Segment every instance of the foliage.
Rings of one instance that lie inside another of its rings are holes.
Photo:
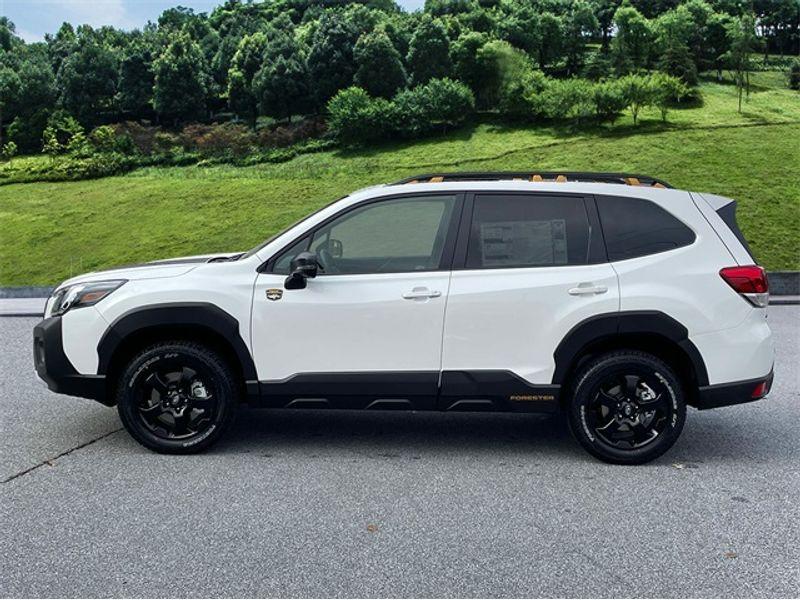
[[[268,115],[278,119],[289,118],[294,114],[304,114],[311,106],[308,100],[310,87],[308,70],[305,61],[305,49],[291,34],[279,31],[267,45],[263,57],[262,65],[253,80],[253,92],[258,101],[258,107],[261,114]]]
[[[446,78],[441,79],[432,79],[427,83],[399,93],[394,100],[400,132],[411,137],[422,135],[438,130],[443,132],[463,122],[474,111],[474,97],[471,90],[465,84]]]
[[[648,77],[636,74],[632,74],[622,77],[619,81],[620,88],[625,99],[626,105],[630,110],[634,125],[637,124],[639,114],[643,108],[653,104],[654,98],[653,87]]]
[[[627,4],[623,4],[616,12],[614,16],[614,24],[616,28],[616,34],[612,42],[611,50],[615,68],[620,75],[648,67],[650,60],[651,47],[654,37],[651,24],[637,9]]]
[[[17,145],[12,141],[4,143],[0,152],[0,155],[4,161],[11,161],[17,153]]]
[[[423,84],[434,78],[445,77],[451,72],[452,67],[449,52],[449,40],[444,26],[440,20],[432,18],[426,14],[421,19],[411,39],[407,59],[408,67],[412,82],[416,85]]]
[[[356,68],[353,52],[353,48],[360,34],[359,30],[353,21],[346,18],[341,12],[326,12],[321,17],[312,36],[307,62],[310,80],[315,84],[313,90],[317,108],[321,107],[340,90],[351,85]]]
[[[341,141],[346,144],[360,143],[380,139],[388,132],[393,130],[395,125],[394,104],[382,98],[373,98],[363,89],[359,87],[351,87],[341,91],[328,102],[327,109],[331,134]]]
[[[154,62],[154,79],[153,102],[154,108],[161,117],[176,123],[205,116],[206,111],[205,107],[206,93],[208,86],[208,76],[204,57],[198,44],[185,33],[180,33]]]
[[[354,57],[357,65],[357,69],[354,79],[355,84],[366,90],[370,95],[385,98],[390,98],[407,84],[407,77],[401,56],[386,33],[382,30],[362,35],[358,40],[354,49]]]
[[[259,32],[242,38],[232,59],[228,74],[228,103],[233,112],[250,123],[254,128],[259,112],[259,100],[253,89],[253,79],[264,61],[264,55],[268,42],[266,34]]]
[[[791,65],[788,72],[788,88],[795,90],[800,90],[800,59],[796,59]]]
[[[599,122],[607,121],[614,123],[618,117],[627,107],[627,99],[622,87],[618,81],[613,80],[598,82],[593,89],[593,99],[595,110],[595,114]]]
[[[757,41],[755,33],[755,21],[753,15],[745,15],[737,19],[732,20],[727,24],[726,33],[729,43],[729,49],[724,55],[728,68],[732,71],[737,90],[739,112],[741,112],[743,93],[749,100],[750,90],[750,73],[753,69],[751,53],[757,49]]]
[[[57,75],[57,86],[59,90],[59,104],[66,110],[77,117],[80,122],[86,125],[94,124],[113,111],[117,87],[118,62],[115,54],[107,47],[88,37],[77,44],[76,50],[68,55],[62,63]]]

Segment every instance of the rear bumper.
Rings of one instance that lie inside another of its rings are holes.
[[[70,362],[64,352],[62,340],[61,317],[52,317],[43,320],[34,328],[33,340],[34,365],[38,375],[47,385],[51,391],[62,394],[92,399],[107,405],[114,404],[108,398],[105,375],[87,375],[78,373]]]
[[[709,409],[755,401],[764,398],[769,392],[772,386],[774,374],[771,369],[768,375],[753,379],[729,383],[699,387],[696,407],[700,410]]]

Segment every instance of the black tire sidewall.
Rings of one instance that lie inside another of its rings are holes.
[[[568,408],[568,421],[573,435],[586,450],[594,456],[604,461],[617,464],[642,464],[658,458],[673,446],[682,432],[686,416],[685,393],[679,379],[667,364],[654,356],[640,352],[627,351],[610,353],[591,361],[576,373]],[[660,378],[670,395],[673,406],[673,414],[665,429],[655,441],[641,448],[626,450],[615,448],[604,442],[591,431],[584,417],[584,412],[592,401],[598,385],[610,375],[623,372],[630,368],[647,371]]]
[[[126,430],[142,445],[157,452],[173,454],[187,454],[199,452],[214,444],[230,425],[233,419],[237,402],[237,388],[230,368],[216,353],[200,345],[190,343],[170,342],[155,345],[138,354],[126,367],[118,383],[117,390],[117,402],[119,415]],[[160,437],[151,432],[141,421],[138,413],[136,388],[149,373],[151,367],[167,359],[180,361],[200,372],[212,383],[217,399],[216,415],[212,424],[200,434],[187,439],[171,440]]]

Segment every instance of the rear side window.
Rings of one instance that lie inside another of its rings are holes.
[[[695,233],[668,212],[652,202],[643,199],[619,197],[597,197],[596,199],[606,244],[609,261],[618,261],[662,252],[689,245],[695,241]]]
[[[532,195],[528,194],[480,194],[475,197],[472,222],[465,267],[469,269],[587,265],[590,233],[588,218],[582,197]]]

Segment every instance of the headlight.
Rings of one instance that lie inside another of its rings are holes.
[[[57,289],[53,294],[52,303],[52,307],[50,316],[58,316],[62,315],[71,309],[89,306],[96,304],[124,284],[127,280],[111,280],[107,281],[80,283]]]

